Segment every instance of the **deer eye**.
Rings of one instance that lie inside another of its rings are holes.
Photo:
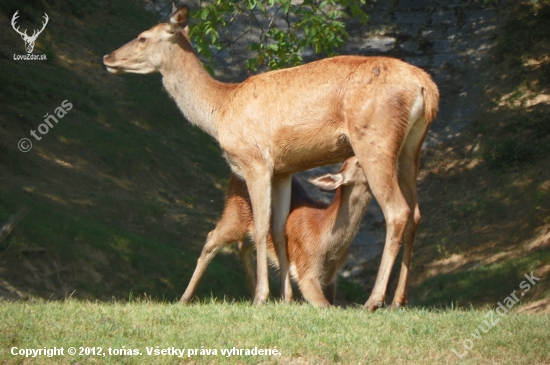
[[[138,40],[138,42],[143,43],[147,40],[146,39],[145,37],[140,37]]]

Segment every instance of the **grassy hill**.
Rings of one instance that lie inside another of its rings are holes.
[[[64,363],[135,364],[151,363],[160,364],[357,364],[550,364],[548,349],[550,314],[536,315],[508,315],[489,318],[487,310],[431,310],[413,309],[405,311],[380,310],[373,315],[360,309],[318,309],[305,305],[270,304],[262,307],[253,307],[244,303],[206,303],[190,306],[144,301],[129,303],[93,303],[70,300],[44,303],[0,303],[0,362],[44,364]],[[11,355],[25,349],[50,349],[64,347],[64,354],[51,357],[41,356],[27,359],[22,355]],[[271,355],[253,354],[254,348],[272,351]],[[69,355],[69,347],[74,347],[76,355]],[[240,351],[227,356],[221,351]],[[173,348],[184,353],[166,352]]]
[[[95,299],[127,298],[130,292],[173,300],[182,293],[206,235],[216,222],[222,209],[223,190],[229,170],[215,141],[187,123],[162,87],[159,75],[143,76],[130,75],[114,76],[106,72],[101,62],[102,55],[119,47],[156,22],[155,16],[143,10],[140,1],[85,1],[71,0],[54,3],[2,1],[0,5],[1,42],[0,67],[0,100],[3,112],[0,117],[0,223],[26,206],[28,211],[11,236],[0,245],[0,293],[5,297],[22,297],[61,298],[73,292],[75,297]],[[237,297],[249,294],[239,264],[234,255],[213,263],[210,288],[200,294],[209,296],[210,290]],[[49,17],[49,23],[36,42],[35,54],[47,54],[48,61],[13,61],[13,54],[24,54],[23,42],[8,23],[17,9],[21,16],[18,24],[32,29],[45,11]],[[65,99],[74,107],[38,142],[30,135]],[[33,143],[32,151],[25,153],[18,150],[18,140],[29,137]]]
[[[522,314],[550,310],[550,76],[550,0],[519,2],[508,10],[510,17],[499,33],[498,49],[480,81],[487,92],[478,119],[457,138],[424,151],[419,187],[423,218],[414,255],[410,299],[413,308],[401,311],[381,310],[372,315],[351,304],[364,302],[370,293],[345,280],[340,283],[341,299],[349,308],[316,309],[309,306],[273,303],[255,308],[240,300],[249,296],[241,265],[233,249],[224,250],[210,266],[196,294],[204,300],[189,307],[172,304],[185,289],[205,238],[219,217],[229,171],[215,141],[186,122],[160,83],[160,75],[108,75],[100,59],[157,21],[137,0],[105,1],[64,0],[35,2],[0,0],[0,226],[19,211],[25,214],[8,237],[0,242],[0,363],[276,363],[311,364],[354,363],[429,364],[457,363],[470,364],[548,364],[549,314]],[[22,39],[11,29],[10,20],[18,9],[22,28],[34,28],[45,11],[51,19],[36,43],[35,54],[47,54],[48,61],[14,61],[13,54],[25,54]],[[74,106],[39,141],[30,135],[66,100]],[[522,299],[487,332],[488,313],[513,293]],[[65,356],[26,358],[12,355],[12,350],[64,347]],[[221,349],[278,349],[280,356],[221,355]],[[197,349],[198,355],[147,355],[156,348]],[[521,283],[530,272],[541,280],[524,292]],[[20,152],[17,142],[26,137],[34,143],[30,152]],[[80,347],[104,351],[106,356],[78,355]],[[200,355],[200,349],[218,349],[218,355]],[[378,260],[373,260],[369,276],[374,281]],[[67,355],[70,346],[77,348],[77,356]],[[129,349],[137,349],[140,355],[127,355]]]
[[[215,141],[186,122],[162,86],[159,75],[108,75],[100,59],[158,21],[136,0],[109,1],[59,0],[55,2],[0,1],[0,103],[3,111],[0,115],[0,224],[25,207],[28,211],[9,237],[0,243],[0,298],[37,298],[126,299],[137,296],[171,301],[182,295],[206,236],[219,217],[229,170]],[[514,290],[527,272],[543,278],[523,301],[535,303],[535,308],[549,307],[550,287],[550,188],[549,49],[550,1],[522,2],[511,8],[509,21],[502,29],[494,61],[482,76],[488,98],[477,120],[460,137],[425,150],[419,186],[423,217],[413,261],[411,304],[421,306],[494,304]],[[212,263],[197,294],[201,297],[234,298],[249,297],[240,261],[232,250],[226,250]],[[38,39],[34,54],[47,54],[48,61],[14,61],[13,54],[25,54],[22,39],[11,29],[10,20],[19,9],[21,29],[36,27],[45,11],[51,20]],[[38,141],[30,135],[66,99],[74,107]],[[340,286],[343,302],[363,303],[370,293],[345,280]],[[31,138],[34,147],[26,154],[17,149],[20,138]],[[378,262],[374,259],[369,275],[374,280]]]

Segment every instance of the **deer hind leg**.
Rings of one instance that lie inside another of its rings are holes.
[[[253,297],[256,289],[256,281],[255,270],[253,262],[253,258],[254,246],[251,242],[247,241],[239,241],[239,254],[241,258],[250,290]]]
[[[384,306],[387,288],[392,268],[401,246],[404,230],[410,216],[411,211],[400,189],[394,172],[392,177],[387,171],[381,170],[373,171],[367,167],[368,172],[367,177],[377,200],[380,202],[386,221],[386,239],[378,274],[371,295],[363,308],[373,311]],[[387,175],[387,176],[385,182],[382,175]],[[389,167],[395,168],[395,164]],[[374,178],[373,174],[379,175]]]
[[[373,194],[382,208],[386,222],[386,239],[381,262],[375,283],[371,295],[363,308],[373,311],[384,306],[387,288],[392,268],[401,246],[404,231],[410,215],[411,211],[401,191],[397,177],[397,156],[404,137],[401,132],[400,120],[390,120],[382,115],[373,115],[370,120],[379,120],[385,124],[379,124],[372,128],[373,132],[363,134],[357,133],[349,135],[355,153],[364,171]],[[385,133],[375,133],[379,129]]]
[[[292,175],[288,175],[283,177],[278,177],[273,180],[272,201],[272,219],[271,232],[278,259],[281,278],[281,296],[287,303],[291,302],[293,298],[288,261],[287,248],[286,222],[290,211],[291,189],[291,183]]]
[[[410,209],[414,214],[410,216],[405,229],[404,236],[404,250],[400,274],[392,305],[395,308],[407,305],[407,286],[415,237],[421,216],[419,207],[417,201],[417,179],[422,145],[427,131],[426,124],[423,119],[419,119],[412,128],[402,149],[399,158],[399,184]]]
[[[222,216],[215,229],[208,234],[207,239],[197,263],[195,270],[186,290],[180,299],[180,303],[188,303],[193,297],[197,287],[207,267],[215,256],[222,246],[236,242],[242,242],[247,238],[248,230],[248,222],[241,221],[242,214],[239,211],[239,205],[231,201],[226,200],[226,205]]]

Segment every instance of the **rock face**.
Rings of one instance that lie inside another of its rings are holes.
[[[371,55],[385,55],[400,58],[429,72],[439,87],[441,95],[440,112],[437,119],[433,124],[427,140],[428,145],[453,137],[465,126],[470,123],[477,110],[476,105],[481,97],[480,76],[488,66],[488,57],[490,49],[496,45],[497,28],[501,21],[500,12],[510,1],[503,1],[497,6],[492,2],[465,0],[374,0],[368,2],[369,22],[365,28],[356,21],[349,21],[350,38],[344,53]]]
[[[487,4],[482,0],[373,0],[368,2],[369,21],[366,27],[355,21],[350,21],[348,29],[350,36],[343,54],[380,55],[396,57],[424,69],[430,73],[440,90],[440,111],[427,137],[425,148],[436,144],[443,140],[454,137],[475,118],[479,101],[484,97],[481,84],[482,76],[490,66],[490,51],[496,45],[497,29],[503,20],[500,15],[502,11],[512,1],[501,1],[497,7],[492,1]],[[360,231],[351,246],[349,259],[341,274],[368,290],[374,279],[366,275],[366,271],[372,273],[373,259],[381,255],[384,246],[385,232],[384,218],[380,208],[374,201],[364,217]]]
[[[477,112],[477,106],[484,96],[482,83],[484,73],[491,67],[490,52],[496,45],[496,41],[498,28],[504,20],[502,14],[505,7],[512,4],[511,0],[501,0],[497,6],[493,1],[474,0],[373,0],[368,2],[367,9],[370,18],[367,26],[362,26],[359,22],[350,20],[348,29],[350,36],[344,54],[381,55],[396,57],[424,69],[431,74],[440,91],[440,111],[430,130],[424,147],[428,148],[446,139],[453,138],[474,119]],[[374,201],[366,213],[359,233],[351,246],[350,257],[341,275],[352,280],[368,290],[375,280],[365,273],[374,271],[368,267],[373,265],[372,259],[382,254],[385,235],[384,217],[379,206]]]
[[[504,19],[501,15],[505,7],[512,4],[512,0],[491,1],[477,0],[370,0],[366,6],[370,21],[365,25],[354,19],[347,20],[347,29],[350,36],[341,54],[378,55],[395,57],[422,68],[431,74],[440,91],[440,111],[427,137],[425,148],[434,145],[443,140],[454,137],[474,119],[480,99],[484,97],[481,84],[482,76],[490,66],[489,52],[496,45],[497,29]],[[373,200],[362,222],[361,229],[350,248],[350,257],[341,274],[369,290],[373,279],[363,274],[373,259],[380,255],[384,246],[385,230],[384,217],[378,204]],[[216,59],[217,78],[229,81],[238,81],[246,78],[246,71],[238,65],[246,56],[246,41],[235,46],[232,50],[219,53]],[[316,190],[307,182],[307,178],[337,171],[340,166],[329,166],[308,171],[297,175],[315,196],[330,202],[331,197]],[[306,62],[315,60],[317,56],[307,52],[303,55]],[[152,3],[148,6],[152,10],[160,11],[161,7]],[[248,25],[232,24],[237,29],[246,29]],[[199,6],[190,2],[191,7]]]

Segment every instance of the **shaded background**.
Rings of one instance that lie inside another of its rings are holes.
[[[187,284],[207,234],[220,216],[229,170],[215,141],[187,123],[162,86],[159,75],[108,75],[101,63],[102,55],[116,49],[159,21],[158,4],[135,1],[1,1],[0,6],[0,173],[0,227],[23,208],[26,212],[10,234],[0,241],[0,299],[47,298],[127,299],[146,295],[156,299],[172,301],[180,296]],[[441,112],[433,126],[424,150],[419,187],[423,217],[414,252],[410,302],[413,306],[492,305],[516,289],[525,273],[533,271],[542,280],[522,300],[531,303],[531,310],[548,309],[550,260],[550,116],[549,1],[482,1],[378,0],[364,6],[371,18],[366,27],[355,20],[348,20],[349,41],[341,54],[386,55],[402,58],[429,71],[441,90]],[[375,203],[366,215],[340,282],[339,304],[363,303],[370,293],[379,262],[385,224]],[[200,298],[249,298],[246,282],[234,248],[227,248],[211,263],[197,293]],[[20,29],[39,27],[44,11],[51,19],[36,43],[34,54],[47,54],[48,61],[14,61],[13,54],[25,54],[24,43],[9,23],[18,9]],[[66,99],[74,106],[39,142],[29,134]],[[219,79],[237,81],[247,76],[230,54],[221,53],[217,61]],[[33,140],[32,151],[23,154],[16,146],[21,137]],[[320,174],[323,169],[300,176]]]

